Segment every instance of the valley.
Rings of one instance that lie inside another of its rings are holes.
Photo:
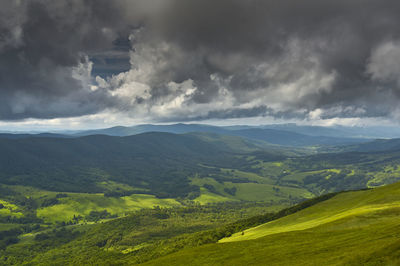
[[[329,193],[378,187],[400,180],[400,153],[397,149],[397,140],[386,141],[384,146],[375,141],[341,146],[281,146],[258,139],[204,132],[179,133],[150,132],[125,137],[100,135],[77,137],[42,136],[0,137],[0,204],[0,258],[9,264],[34,263],[46,263],[50,260],[61,260],[67,251],[76,262],[82,263],[83,258],[90,259],[93,263],[119,261],[124,264],[150,261],[180,250],[218,242],[217,246],[249,240],[257,242],[259,238],[272,237],[276,234],[286,234],[307,231],[346,219],[389,211],[397,206],[395,201],[379,205],[373,204],[364,206],[357,198],[362,193],[375,193],[375,189],[362,192],[345,192],[333,198],[340,198],[339,202],[357,202],[358,206],[344,205],[338,208],[339,203],[333,203]],[[32,250],[28,255],[21,250]],[[82,248],[78,253],[76,245]]]

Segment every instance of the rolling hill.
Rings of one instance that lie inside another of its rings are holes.
[[[179,252],[150,262],[144,265],[267,265],[397,265],[400,261],[400,226],[398,222],[400,214],[400,182],[390,185],[370,190],[347,192],[340,193],[332,198],[295,213],[253,228],[248,229],[221,240],[216,244],[207,245],[197,248],[184,250]]]
[[[117,193],[114,188],[107,188],[102,183],[113,182],[128,186],[131,192],[140,189],[159,197],[188,197],[191,192],[191,199],[200,194],[212,201],[247,200],[264,200],[293,197],[298,199],[310,192],[315,195],[348,189],[357,189],[391,183],[400,178],[396,165],[399,160],[398,151],[374,152],[356,152],[321,154],[306,156],[309,150],[298,148],[290,148],[271,144],[250,138],[212,133],[197,133],[177,134],[158,132],[150,132],[124,137],[97,135],[71,138],[41,137],[0,138],[0,184],[30,186],[49,191],[91,193]],[[275,136],[289,141],[290,135]],[[242,134],[249,134],[248,129],[241,129]]]
[[[69,262],[77,264],[88,263],[99,265],[117,264],[122,265],[134,265],[142,263],[146,265],[358,265],[397,265],[400,260],[400,228],[398,221],[400,214],[400,182],[390,185],[368,190],[341,192],[317,198],[274,213],[268,213],[239,220],[226,225],[212,217],[218,214],[224,217],[238,217],[233,205],[227,209],[210,205],[197,210],[193,207],[182,207],[174,210],[157,208],[95,225],[80,232],[79,227],[71,225],[68,230],[72,230],[71,234],[79,234],[65,243],[53,242],[62,236],[51,236],[51,232],[41,233],[48,235],[48,239],[26,235],[22,242],[10,248],[4,256],[14,259],[22,252],[26,257],[20,260],[35,264],[64,263],[67,255]],[[32,249],[34,245],[38,246],[37,251],[29,254],[26,249]],[[251,224],[260,224],[254,228]],[[54,245],[46,246],[50,242]],[[230,236],[231,232],[237,232]]]
[[[372,253],[385,262],[397,262],[393,252],[398,247],[390,230],[398,235],[395,222],[400,208],[399,183],[370,190],[345,192],[335,195],[326,193],[344,190],[376,187],[400,180],[400,154],[394,139],[385,151],[355,151],[335,153],[316,153],[309,148],[282,147],[251,138],[203,132],[179,134],[156,132],[150,132],[125,137],[101,135],[68,138],[42,137],[0,138],[0,258],[9,264],[19,265],[23,263],[46,264],[56,261],[62,265],[66,255],[72,264],[132,264],[153,260],[154,264],[201,264],[222,265],[265,264],[265,254],[268,254],[269,264],[293,264],[294,257],[299,259],[299,264],[314,264],[307,259],[311,254],[315,259],[315,264],[335,264],[340,254],[345,254],[343,262],[356,264],[362,259],[368,258],[375,263]],[[323,195],[289,208],[287,207],[319,195]],[[387,255],[380,247],[393,251]],[[363,248],[370,241],[376,244]],[[235,129],[248,132],[248,128]],[[193,258],[199,252],[198,259]]]

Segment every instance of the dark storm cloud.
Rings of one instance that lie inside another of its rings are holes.
[[[132,25],[120,20],[120,9],[107,1],[34,1],[1,1],[0,48],[0,119],[17,119],[29,117],[38,117],[43,118],[65,116],[75,116],[99,111],[110,101],[102,91],[91,92],[84,80],[89,78],[83,72],[90,66],[85,55],[112,49],[114,40],[122,36],[126,37]]]
[[[288,51],[286,44],[294,39],[299,40],[299,49],[306,50],[306,58],[299,61],[299,65],[284,76],[280,82],[299,78],[295,75],[302,75],[301,68],[307,66],[307,57],[314,56],[320,61],[319,67],[326,72],[336,71],[337,75],[332,93],[327,94],[313,95],[313,105],[322,106],[341,101],[350,102],[366,95],[375,95],[377,86],[367,74],[367,64],[373,50],[383,42],[399,39],[400,5],[399,1],[347,1],[343,0],[333,1],[306,0],[302,1],[225,1],[174,1],[156,27],[158,36],[175,42],[192,52],[203,49],[207,51],[204,56],[205,64],[209,73],[217,73],[234,76],[230,86],[241,93],[262,86],[269,86],[272,78],[252,77],[254,71],[253,66],[263,62],[272,63],[279,62]],[[384,85],[392,88],[396,95],[398,87],[390,83]],[[229,60],[233,56],[237,56],[236,60]],[[282,67],[281,72],[288,71]]]
[[[265,106],[259,106],[259,107],[236,109],[234,108],[229,109],[214,111],[210,111],[203,115],[185,116],[187,117],[178,116],[174,116],[158,119],[158,122],[167,123],[174,122],[178,121],[183,122],[200,121],[214,119],[220,120],[229,119],[236,119],[256,117],[262,116],[263,117],[273,117],[277,119],[301,119],[305,116],[302,113],[298,114],[291,112],[277,112],[272,109]],[[325,118],[331,118],[329,117],[322,117]]]
[[[30,1],[1,1],[0,35],[0,119],[43,118],[73,116],[95,113],[109,108],[166,121],[209,118],[246,117],[265,115],[280,117],[304,117],[308,115],[312,118],[389,116],[396,112],[400,89],[400,26],[400,2],[392,0],[341,0],[331,1],[309,0],[296,1],[288,0],[221,0],[107,1],[81,0],[59,1],[34,0]]]

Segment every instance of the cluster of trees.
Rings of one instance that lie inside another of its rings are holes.
[[[104,211],[92,211],[85,217],[87,221],[98,221],[102,219],[111,218],[116,218],[117,216],[118,215],[113,215],[106,210],[102,210]]]
[[[350,190],[361,189],[366,187],[368,181],[368,177],[366,174],[357,172],[350,175],[351,171],[347,169],[342,169],[339,173],[329,171],[325,171],[315,174],[306,176],[303,181],[304,185],[307,186],[312,185],[318,188],[323,191],[337,191]]]
[[[22,224],[43,223],[43,220],[37,217],[36,214],[37,213],[25,213],[22,217],[18,217],[10,215],[2,216],[0,216],[0,223]]]
[[[128,190],[120,190],[116,189],[118,190],[113,190],[104,192],[104,196],[107,197],[120,197],[129,196],[133,194],[146,194],[150,193],[148,191],[140,190],[134,190],[136,189]]]
[[[14,244],[19,242],[19,238],[18,237],[20,234],[29,233],[36,230],[40,229],[40,225],[38,224],[30,224],[28,225],[24,225],[20,226],[7,230],[0,231],[0,250],[4,250],[8,245]]]
[[[51,240],[46,244],[51,245],[52,241],[56,239],[60,240],[65,243],[70,241],[80,234],[79,233],[78,231],[69,230],[64,227],[59,228],[61,229],[55,229],[41,233],[36,234],[34,238],[35,241],[39,241],[42,242],[47,240]]]
[[[224,188],[224,191],[228,194],[233,195],[231,196],[235,196],[237,189],[236,187],[231,187],[233,188]]]
[[[55,205],[59,203],[59,200],[56,198],[47,198],[45,199],[41,202],[40,208],[41,207],[47,207]]]

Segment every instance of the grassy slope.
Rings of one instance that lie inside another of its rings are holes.
[[[148,263],[151,265],[246,265],[294,265],[355,265],[359,264],[372,265],[390,264],[397,265],[400,261],[400,226],[399,222],[400,208],[400,182],[392,185],[371,190],[342,193],[331,199],[291,215],[246,231],[220,242],[233,242],[208,245],[194,249],[188,249]]]
[[[180,203],[173,199],[159,199],[152,195],[140,194],[136,194],[119,198],[105,197],[101,194],[73,193],[69,193],[67,198],[60,199],[61,203],[56,205],[38,209],[37,214],[38,218],[43,218],[45,222],[65,221],[69,221],[75,216],[81,215],[84,216],[88,215],[92,211],[101,211],[106,210],[112,214],[123,215],[128,212],[134,211],[143,208],[151,208],[155,206],[166,207],[180,206]]]
[[[283,218],[272,222],[261,225],[257,227],[246,230],[243,236],[240,232],[219,242],[228,242],[254,239],[268,235],[285,232],[307,229],[337,221],[341,219],[350,219],[356,216],[368,215],[374,213],[391,209],[400,209],[400,185],[398,184],[373,190],[354,192],[345,192],[328,201],[324,202],[295,214]],[[398,187],[395,191],[393,186]]]

